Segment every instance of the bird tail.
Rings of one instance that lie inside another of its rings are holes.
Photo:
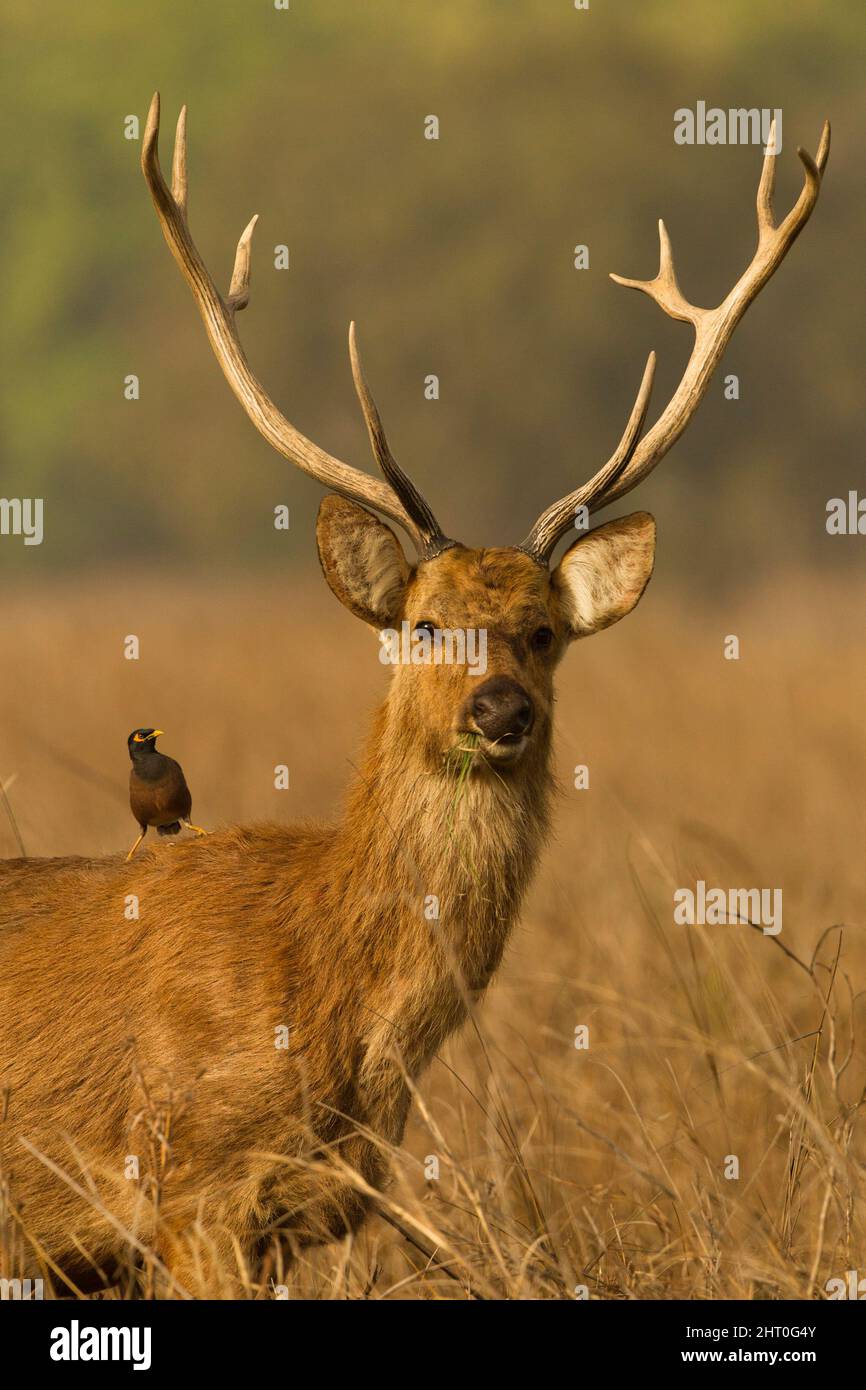
[[[181,823],[178,821],[164,825],[157,826],[157,833],[162,836],[171,835],[175,835],[179,833],[181,829]]]

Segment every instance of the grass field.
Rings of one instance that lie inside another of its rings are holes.
[[[760,596],[697,607],[660,578],[628,621],[569,652],[560,671],[555,763],[560,785],[554,832],[501,972],[474,1018],[423,1078],[388,1199],[392,1223],[375,1218],[352,1240],[310,1253],[285,1277],[291,1298],[571,1298],[582,1287],[594,1298],[820,1298],[828,1279],[866,1268],[863,1138],[866,880],[863,870],[866,745],[860,725],[866,677],[861,592],[801,575],[784,575]],[[320,582],[154,583],[142,576],[14,589],[3,600],[0,768],[15,825],[28,855],[113,852],[136,836],[126,797],[128,731],[142,724],[164,728],[163,748],[181,759],[193,791],[195,820],[203,824],[334,815],[385,676],[372,636],[339,608]],[[700,879],[713,886],[781,888],[784,930],[774,938],[748,925],[675,927],[672,892]],[[18,853],[11,818],[0,805],[0,855]],[[290,766],[290,790],[273,790],[274,764]],[[730,633],[740,638],[740,660],[724,660],[723,642]],[[126,635],[140,637],[140,660],[123,659]],[[573,768],[589,766],[589,789],[573,789]],[[589,1048],[574,1047],[579,1026],[589,1027]]]

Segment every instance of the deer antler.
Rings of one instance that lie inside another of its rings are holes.
[[[796,203],[779,226],[775,224],[772,205],[776,163],[775,121],[771,128],[757,195],[758,244],[752,261],[722,303],[715,310],[697,307],[686,300],[677,283],[670,242],[664,223],[659,221],[660,261],[658,275],[648,282],[610,275],[616,283],[648,293],[670,317],[688,322],[695,330],[695,343],[679,385],[653,428],[638,442],[649,399],[655,360],[652,353],[626,430],[615,454],[586,484],[547,508],[519,547],[546,565],[557,543],[573,525],[577,507],[585,507],[592,514],[621,497],[650,473],[684,431],[702,398],[737,324],[750,304],[776,270],[807,221],[817,201],[830,149],[830,124],[825,122],[815,160],[801,147],[796,151],[804,167],[804,186]]]
[[[354,378],[375,453],[386,477],[385,483],[329,455],[298,431],[279,411],[251,370],[236,332],[235,316],[249,301],[251,247],[257,216],[252,217],[238,243],[229,291],[225,299],[220,295],[190,235],[187,211],[186,106],[182,108],[177,124],[172,170],[172,189],[167,188],[160,166],[158,152],[160,101],[158,92],[153,95],[144,135],[141,164],[166,241],[196,301],[213,351],[229,385],[254,425],[272,446],[302,470],[342,496],[375,508],[401,525],[412,536],[423,558],[430,558],[454,543],[443,536],[430,508],[394,460],[387,445],[376,407],[363,379],[352,325],[350,332],[350,351]]]

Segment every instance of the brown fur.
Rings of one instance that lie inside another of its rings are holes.
[[[387,1171],[376,1139],[400,1143],[411,1098],[406,1079],[417,1076],[482,994],[498,966],[548,826],[553,671],[569,640],[623,616],[636,602],[651,571],[653,524],[645,515],[614,522],[575,544],[553,575],[519,551],[453,548],[411,570],[391,530],[353,504],[332,498],[323,503],[318,539],[325,576],[343,603],[375,626],[429,620],[439,626],[487,629],[488,671],[517,679],[535,704],[535,727],[518,762],[497,764],[495,748],[480,750],[462,782],[454,771],[468,732],[467,701],[479,679],[462,666],[397,665],[342,819],[335,825],[233,827],[194,842],[143,849],[135,859],[8,861],[0,867],[0,1085],[7,1087],[7,1114],[0,1127],[0,1160],[30,1239],[75,1280],[123,1256],[127,1230],[155,1246],[176,1279],[190,1289],[208,1282],[191,1262],[190,1231],[205,1231],[214,1262],[255,1262],[276,1232],[292,1245],[324,1241],[358,1224],[368,1205],[351,1180],[321,1170],[327,1153],[353,1168],[371,1188],[382,1187]],[[152,1116],[171,1117],[170,1159],[157,1210],[146,1127]],[[22,1139],[85,1187],[90,1183],[121,1229],[40,1160]],[[555,632],[551,650],[535,653],[528,639],[543,624]],[[142,1182],[123,1176],[129,1154],[141,1155]],[[139,920],[123,916],[129,894],[139,897]],[[288,1048],[275,1048],[275,1029],[288,1027]],[[574,557],[591,544],[585,565]]]

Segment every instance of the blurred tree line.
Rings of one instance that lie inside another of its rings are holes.
[[[857,563],[858,540],[825,535],[825,501],[866,485],[861,438],[861,373],[866,325],[861,259],[866,8],[857,0],[822,7],[803,0],[656,0],[575,10],[572,0],[296,1],[279,11],[272,0],[65,4],[7,0],[4,9],[4,354],[0,496],[44,496],[46,540],[38,549],[0,538],[0,568],[30,577],[60,569],[144,562],[195,568],[314,563],[312,521],[321,491],[263,444],[223,383],[190,297],[165,247],[138,165],[141,141],[124,138],[126,117],[144,119],[153,89],[163,92],[162,166],[169,168],[175,114],[189,103],[191,230],[217,282],[227,290],[236,239],[252,212],[259,211],[250,305],[237,322],[254,370],[295,425],[339,457],[372,468],[347,366],[346,325],[356,318],[366,367],[395,452],[429,497],[446,530],[475,544],[516,542],[543,506],[596,469],[620,435],[650,346],[659,352],[655,413],[677,381],[690,344],[690,329],[607,280],[608,270],[643,277],[656,273],[658,216],[670,229],[681,286],[696,303],[718,303],[753,254],[757,148],[676,146],[673,112],[686,105],[781,107],[785,113],[776,207],[784,213],[801,185],[796,144],[815,150],[824,116],[835,126],[828,178],[812,223],[741,325],[695,423],[633,504],[653,508],[669,537],[663,563],[689,572],[696,587],[759,576],[780,562]],[[273,530],[275,505],[291,506],[291,531]],[[740,400],[723,399],[723,373],[739,375]],[[275,269],[274,247],[288,245],[290,269]],[[575,245],[589,247],[589,269],[574,269]],[[124,399],[127,375],[139,376],[140,399]],[[425,117],[438,116],[439,140],[424,139]],[[440,399],[424,398],[428,375],[439,377]]]

